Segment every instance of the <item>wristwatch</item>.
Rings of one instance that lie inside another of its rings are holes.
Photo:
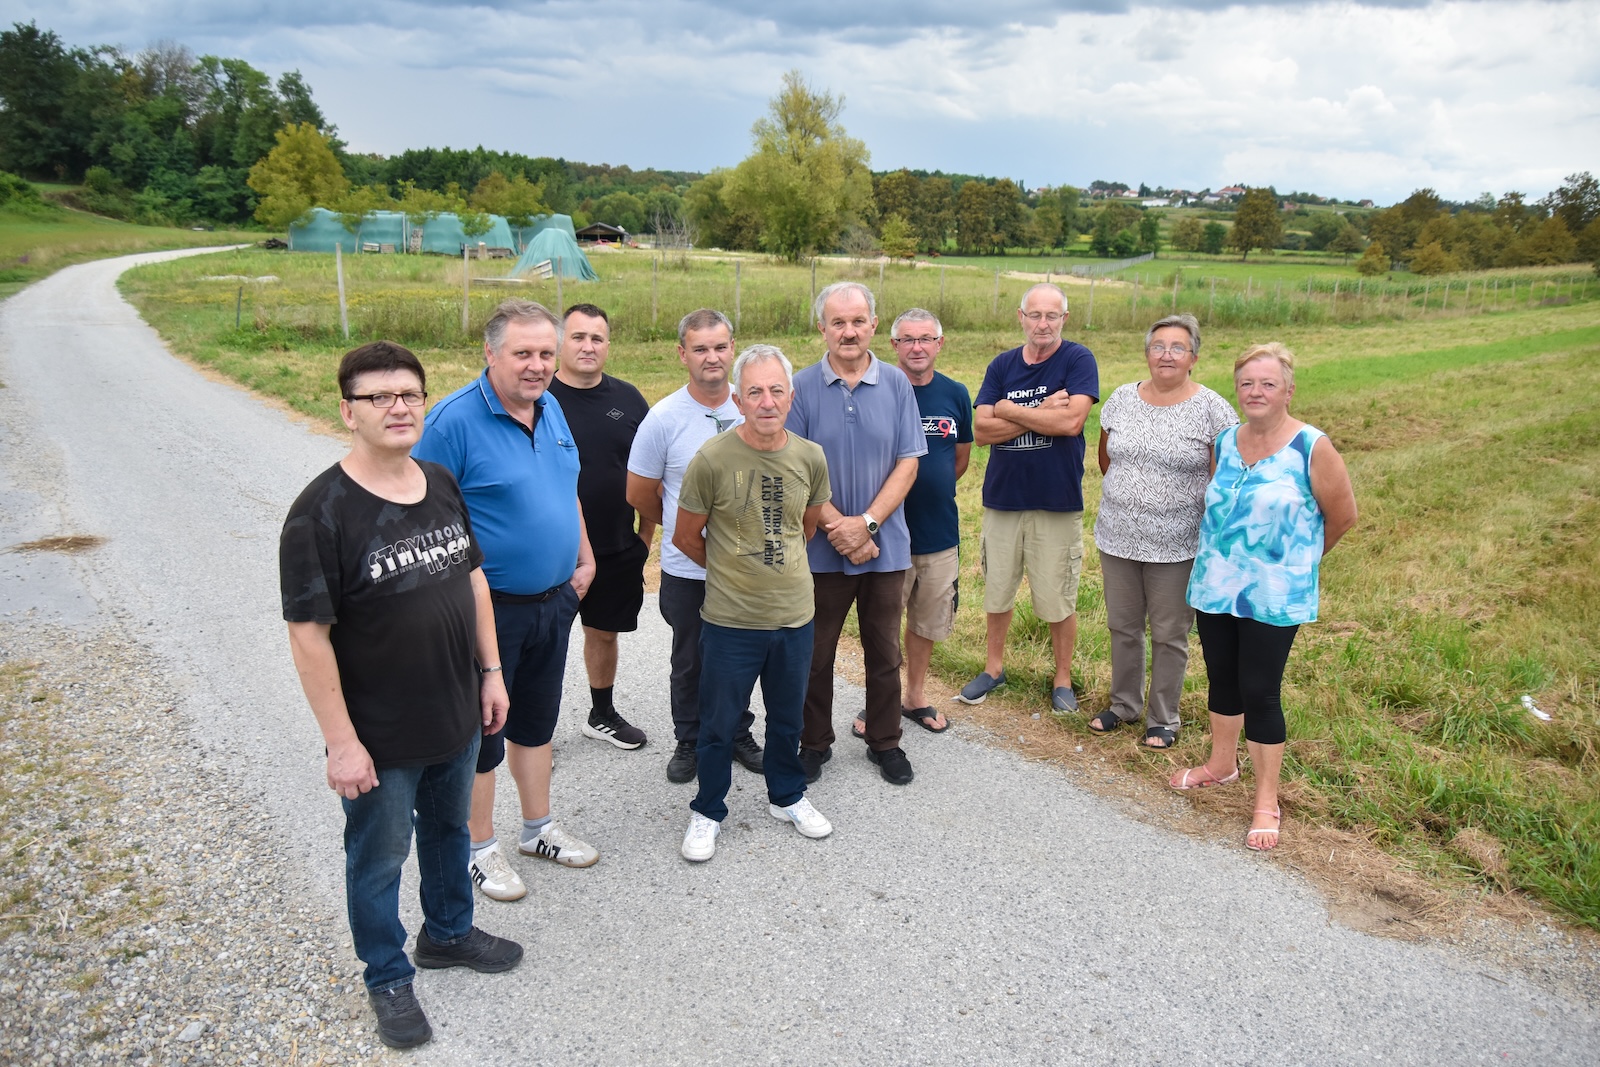
[[[874,536],[880,531],[880,524],[872,517],[870,513],[863,512],[861,516],[865,522],[867,531],[870,536]]]

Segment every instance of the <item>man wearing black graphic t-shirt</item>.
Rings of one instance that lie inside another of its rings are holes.
[[[560,405],[577,446],[581,465],[577,490],[596,567],[595,578],[578,609],[584,635],[584,658],[592,696],[592,710],[581,732],[629,751],[644,745],[647,735],[616,712],[613,693],[618,659],[618,633],[636,631],[643,600],[643,573],[656,523],[641,516],[635,530],[636,511],[626,500],[627,463],[635,434],[650,407],[635,386],[602,372],[609,352],[609,320],[604,310],[590,303],[569,306],[563,318],[558,368],[548,390]]]
[[[384,1044],[409,1048],[430,1040],[431,1028],[411,989],[415,970],[404,954],[406,932],[398,918],[401,871],[415,827],[424,923],[417,935],[413,961],[423,968],[462,966],[485,972],[505,971],[521,961],[522,947],[474,927],[467,826],[480,736],[503,727],[509,702],[501,676],[489,589],[462,494],[448,470],[409,456],[422,431],[425,373],[413,353],[389,342],[376,342],[348,352],[338,369],[342,418],[353,434],[350,454],[313,480],[292,505],[280,538],[280,583],[293,660],[326,744],[328,785],[340,796],[345,815],[346,893],[352,937]]]

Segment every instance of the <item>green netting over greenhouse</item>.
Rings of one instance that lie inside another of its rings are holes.
[[[304,222],[291,225],[289,232],[289,248],[296,251],[331,252],[337,246],[349,254],[363,250],[403,252],[410,250],[415,239],[420,251],[460,256],[464,244],[475,248],[481,242],[488,247],[517,250],[519,246],[507,221],[502,216],[492,215],[489,232],[472,237],[465,235],[458,216],[446,213],[427,220],[421,227],[414,226],[402,212],[378,211],[363,219],[354,234],[345,228],[338,214],[321,207],[313,208]]]
[[[532,273],[537,266],[548,261],[553,272],[560,273],[563,277],[592,281],[599,278],[570,231],[570,218],[567,230],[555,225],[542,230],[532,236],[512,270],[511,275],[517,277]]]

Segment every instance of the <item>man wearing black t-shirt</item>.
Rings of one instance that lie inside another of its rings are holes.
[[[575,304],[565,311],[558,367],[549,389],[561,406],[578,449],[581,467],[577,489],[596,566],[595,578],[578,609],[584,636],[584,658],[592,696],[592,708],[582,733],[629,751],[644,745],[647,735],[616,712],[613,694],[618,658],[618,633],[636,631],[644,594],[643,573],[656,523],[641,515],[635,530],[636,512],[626,499],[627,463],[635,434],[650,407],[635,386],[602,372],[609,352],[609,320],[604,310],[592,304]]]
[[[522,959],[522,947],[474,927],[468,824],[480,734],[501,729],[510,702],[500,672],[492,604],[467,509],[456,482],[442,466],[414,461],[409,454],[422,432],[425,374],[416,356],[401,346],[379,341],[348,352],[338,370],[341,417],[353,434],[350,454],[312,481],[292,505],[280,538],[280,583],[293,660],[327,747],[326,779],[344,806],[347,908],[356,953],[365,963],[364,979],[384,1044],[402,1049],[426,1043],[432,1030],[412,991],[414,969],[404,952],[406,932],[398,917],[401,872],[415,826],[423,918],[413,956],[417,967],[465,966],[484,973],[508,970]]]

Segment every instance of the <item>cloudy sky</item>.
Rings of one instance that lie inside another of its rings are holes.
[[[1515,189],[1540,197],[1576,170],[1600,171],[1600,7],[1592,0],[1367,0],[1363,2],[1060,0],[817,0],[795,4],[738,0],[488,0],[479,3],[327,0],[11,0],[7,21],[36,21],[71,45],[114,43],[133,53],[164,37],[203,53],[242,58],[274,75],[297,67],[352,149],[387,154],[422,146],[486,147],[586,161],[693,170],[736,164],[750,149],[749,129],[789,68],[845,98],[844,125],[869,146],[874,170],[906,166],[1012,177],[1031,187],[1108,180],[1196,189],[1240,182],[1392,202],[1425,185],[1454,200]]]

